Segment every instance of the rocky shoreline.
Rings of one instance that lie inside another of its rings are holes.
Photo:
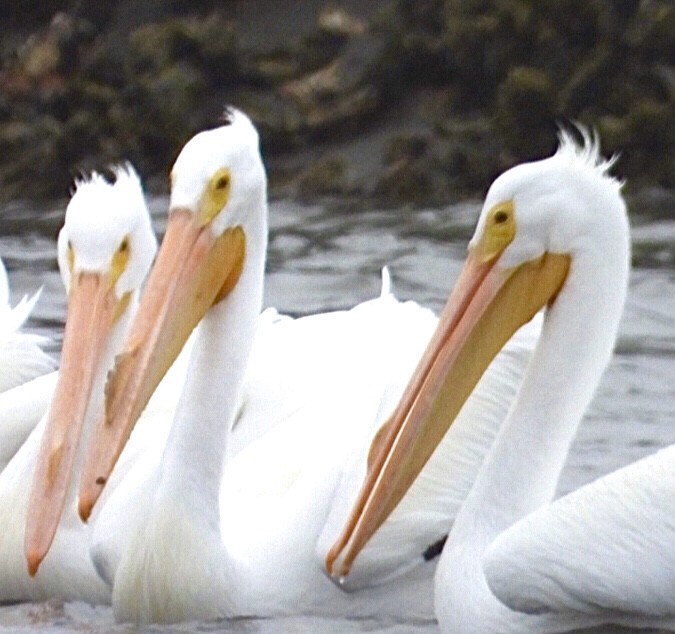
[[[362,205],[438,205],[483,191],[496,174],[515,163],[553,151],[557,124],[575,120],[598,129],[606,152],[622,151],[618,172],[634,189],[675,187],[675,7],[671,0],[532,0],[368,0],[308,0],[291,3],[263,0],[204,2],[145,0],[116,2],[0,0],[3,35],[0,45],[0,201],[64,196],[74,173],[130,158],[156,193],[166,191],[166,172],[181,146],[195,131],[215,124],[225,102],[244,108],[258,125],[270,177],[270,193],[309,201],[335,196]]]

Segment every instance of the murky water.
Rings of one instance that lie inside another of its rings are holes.
[[[478,204],[464,204],[441,210],[355,212],[277,202],[270,206],[271,233],[266,284],[265,303],[295,315],[347,307],[378,294],[381,266],[389,264],[397,297],[415,300],[438,311],[443,304],[461,265],[478,210]],[[664,209],[657,217],[633,216],[634,269],[616,355],[581,426],[560,483],[561,494],[675,441],[675,219]],[[58,353],[65,314],[65,298],[55,262],[55,237],[63,215],[63,206],[38,210],[17,206],[0,210],[0,254],[8,267],[14,299],[43,285],[43,293],[30,328],[54,338],[53,353]],[[0,607],[0,630],[16,632],[56,631],[99,632],[132,632],[134,628],[113,625],[109,609],[52,602]],[[434,624],[306,618],[264,620],[248,619],[217,623],[146,629],[151,632],[219,631],[241,633],[376,632],[390,634],[438,631]],[[166,200],[155,199],[151,206],[158,231],[163,231]],[[610,627],[604,633],[626,631]]]

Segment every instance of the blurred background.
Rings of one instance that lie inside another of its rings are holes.
[[[168,169],[185,141],[199,129],[216,125],[225,103],[246,109],[260,129],[272,196],[314,201],[335,196],[368,206],[437,206],[472,195],[481,195],[498,172],[525,159],[540,157],[556,149],[556,125],[574,120],[597,128],[606,152],[622,151],[618,170],[632,192],[675,187],[675,4],[670,0],[313,0],[282,2],[275,0],[121,0],[113,3],[94,0],[0,0],[0,202],[66,196],[72,177],[82,170],[125,159],[133,160],[154,193],[166,193]]]
[[[216,126],[227,103],[246,110],[258,127],[270,181],[270,234],[264,302],[294,316],[348,307],[379,294],[381,266],[390,267],[397,296],[440,310],[461,266],[484,192],[496,175],[516,163],[555,151],[557,126],[577,121],[599,131],[605,155],[621,153],[613,173],[625,180],[632,225],[633,265],[629,295],[616,353],[576,439],[558,487],[561,494],[675,441],[675,107],[675,2],[669,0],[183,0],[0,0],[0,255],[9,269],[13,300],[43,287],[28,329],[50,337],[49,353],[58,356],[67,302],[55,260],[55,242],[74,175],[118,161],[131,160],[144,178],[155,228],[162,234],[166,223],[168,172],[182,145],[198,130]],[[110,611],[52,603],[0,607],[0,630],[15,632],[130,632],[136,629],[113,625]],[[436,625],[302,618],[291,623],[265,620],[200,625],[200,631],[257,632],[376,632],[380,634],[436,634]],[[156,627],[153,632],[195,631]],[[628,631],[605,627],[598,634]]]

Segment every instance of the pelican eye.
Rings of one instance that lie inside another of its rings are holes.
[[[504,210],[498,210],[494,215],[494,223],[497,224],[501,224],[505,223],[508,219],[509,217],[508,213]]]
[[[128,235],[123,238],[118,247],[118,248],[112,258],[111,265],[111,285],[114,285],[127,267],[130,255],[130,243]]]
[[[214,185],[215,190],[221,190],[225,189],[230,186],[229,185],[230,180],[229,179],[229,175],[221,175],[217,180]]]
[[[229,201],[231,189],[231,174],[228,168],[223,167],[217,170],[211,177],[207,183],[201,198],[200,218],[202,226],[208,224],[217,216],[221,213]]]
[[[71,240],[68,240],[67,245],[67,260],[69,269],[72,274],[74,268],[75,258],[75,254],[73,246]]]
[[[510,200],[499,203],[491,208],[488,212],[484,232],[479,244],[480,251],[483,261],[489,261],[500,255],[515,237],[516,226],[515,222],[514,205],[513,201]]]

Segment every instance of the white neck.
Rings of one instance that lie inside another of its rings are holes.
[[[546,315],[541,336],[518,395],[500,431],[460,515],[463,519],[471,516],[473,525],[482,527],[478,533],[487,541],[527,514],[551,501],[572,440],[612,353],[627,290],[630,254],[626,219],[622,214],[616,222],[601,225],[602,235],[590,236],[572,257],[571,267],[563,288]],[[614,248],[603,249],[608,244]]]
[[[261,307],[267,237],[266,203],[262,201],[266,213],[253,213],[256,222],[246,228],[246,250],[244,266],[238,282],[230,294],[219,303],[213,306],[201,321],[196,337],[185,384],[162,459],[161,476],[158,494],[162,500],[179,501],[192,512],[192,516],[206,522],[209,530],[219,531],[218,495],[227,441],[239,403],[240,393]]]
[[[630,259],[627,221],[622,203],[605,217],[598,211],[601,222],[590,222],[572,242],[570,268],[562,289],[553,303],[547,310],[541,335],[520,389],[467,498],[456,517],[437,568],[435,579],[435,609],[442,631],[520,632],[545,630],[539,616],[511,611],[496,599],[487,585],[482,566],[482,554],[498,535],[522,518],[551,501],[573,437],[611,356],[626,295]]]

